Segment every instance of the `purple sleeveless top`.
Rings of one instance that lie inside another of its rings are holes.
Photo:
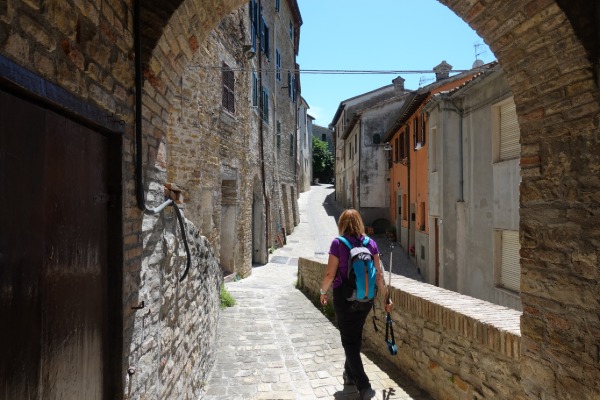
[[[336,237],[332,242],[330,247],[329,254],[336,256],[339,260],[338,273],[337,273],[332,285],[334,289],[341,286],[341,275],[347,276],[348,270],[348,260],[350,252],[347,246]],[[355,247],[360,246],[364,237],[362,234],[361,237],[357,238],[352,236],[343,236]],[[378,248],[376,243],[371,237],[367,246],[371,254],[375,255],[379,254]]]

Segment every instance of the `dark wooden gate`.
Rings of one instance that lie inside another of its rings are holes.
[[[104,399],[110,396],[113,376],[111,366],[119,357],[111,351],[117,351],[120,332],[111,331],[111,322],[116,320],[120,287],[111,284],[119,281],[120,266],[110,264],[120,246],[111,235],[116,229],[113,208],[120,208],[118,196],[109,189],[121,184],[110,180],[121,175],[113,173],[111,163],[121,163],[116,159],[110,137],[82,125],[62,115],[0,90],[0,347],[0,399],[14,400],[29,399]]]

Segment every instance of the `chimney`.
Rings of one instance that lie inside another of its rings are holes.
[[[398,77],[392,80],[392,82],[394,86],[395,91],[404,91],[405,89],[404,82],[405,84],[405,79],[400,76],[398,76]]]
[[[435,71],[436,77],[436,81],[439,81],[445,79],[449,77],[449,74],[452,69],[452,65],[448,64],[444,59],[440,64],[433,68],[434,73]]]

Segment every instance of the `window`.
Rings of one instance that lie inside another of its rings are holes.
[[[517,117],[516,106],[512,98],[511,98],[496,104],[493,108],[493,127],[492,127],[494,138],[494,162],[497,162],[512,159],[520,158],[520,145],[519,141],[520,135],[520,130]]]
[[[281,125],[280,121],[277,121],[276,126],[276,143],[278,151],[280,150],[281,146]]]
[[[254,107],[258,107],[258,98],[259,94],[258,89],[258,78],[256,74],[257,73],[253,73],[252,79],[252,106]]]
[[[277,81],[281,81],[281,55],[279,49],[276,49],[276,79]]]
[[[292,76],[290,71],[288,71],[288,78],[287,76],[288,83],[287,87],[288,91],[288,96],[291,97],[292,97]]]
[[[497,281],[497,286],[520,293],[520,278],[521,274],[520,261],[520,251],[519,232],[512,230],[495,230],[495,265]]]
[[[408,135],[408,128],[407,128],[400,134],[399,141],[399,161],[403,160],[403,159],[407,158],[407,150],[406,152],[407,147],[406,143]]]
[[[278,12],[280,12],[280,0],[275,0],[275,10]]]
[[[250,19],[251,33],[252,46],[253,50],[256,50],[256,42],[259,32],[259,10],[258,5],[256,0],[251,0],[249,4]]]
[[[261,38],[261,48],[267,59],[269,59],[270,55],[270,30],[266,22],[263,17],[262,21]]]
[[[418,116],[413,119],[412,128],[413,126],[413,142],[416,150],[420,149],[420,145],[419,140],[420,139],[419,134],[419,118]]]
[[[426,143],[426,120],[424,115],[422,113],[421,116],[421,139],[420,137],[421,144],[423,147]]]
[[[294,155],[295,144],[294,139],[294,134],[291,134],[290,137],[290,151],[289,155],[293,157]]]
[[[326,141],[326,134],[322,134],[322,141]]]
[[[223,93],[222,96],[222,106],[228,111],[235,114],[235,105],[234,86],[235,82],[234,77],[234,72],[226,65],[228,64],[223,63],[222,68]]]
[[[394,144],[394,148],[393,161],[397,163],[400,159],[400,138],[398,135],[395,139]]]
[[[357,143],[358,135],[355,135],[354,138],[354,152],[356,155],[358,146]]]
[[[425,127],[425,116],[421,113],[416,116],[414,120],[413,130],[414,130],[415,149],[417,150],[421,148],[425,145],[425,134],[426,136]]]
[[[263,120],[267,123],[269,122],[269,94],[266,88],[264,86],[262,89],[262,116]]]
[[[297,92],[296,81],[296,77],[292,75],[291,76],[291,89],[292,101],[295,103],[297,100]]]
[[[289,34],[291,40],[292,38],[292,41],[294,37],[293,24],[291,20],[289,23]]]
[[[408,198],[406,194],[403,194],[402,197],[402,210],[406,210],[405,211],[402,215],[402,219],[405,221],[409,220],[408,219]]]

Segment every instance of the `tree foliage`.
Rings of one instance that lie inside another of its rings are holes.
[[[318,138],[313,136],[312,140],[313,162],[313,178],[318,178],[320,182],[330,182],[334,175],[334,159],[333,155],[329,149],[327,142],[323,141]]]

